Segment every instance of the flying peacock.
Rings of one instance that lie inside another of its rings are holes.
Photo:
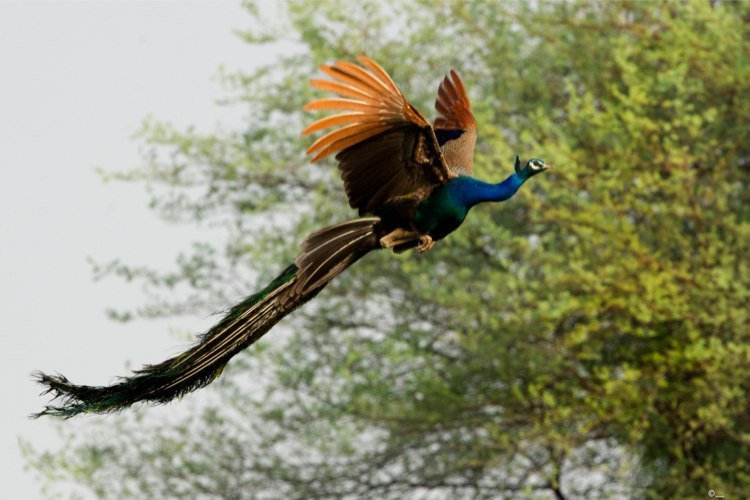
[[[231,358],[255,342],[284,317],[315,296],[336,276],[371,251],[386,248],[399,252],[414,248],[423,253],[459,227],[473,206],[482,202],[497,202],[509,199],[530,178],[550,167],[544,161],[533,158],[522,165],[517,155],[513,173],[500,183],[488,183],[471,177],[476,133],[476,124],[465,87],[459,75],[453,70],[441,81],[435,105],[438,115],[433,125],[410,103],[383,68],[366,56],[358,56],[359,63],[341,62],[320,67],[330,79],[312,80],[312,86],[337,96],[310,101],[304,108],[308,111],[339,110],[344,112],[320,119],[302,131],[304,135],[330,128],[335,129],[316,140],[307,151],[315,162],[335,153],[350,206],[358,210],[360,217],[315,231],[303,240],[298,258],[265,288],[234,306],[188,350],[159,364],[148,365],[108,386],[75,385],[62,375],[34,374],[38,381],[61,403],[48,405],[34,416],[49,415],[71,417],[80,413],[104,413],[118,411],[138,402],[165,403],[208,384],[219,376]]]

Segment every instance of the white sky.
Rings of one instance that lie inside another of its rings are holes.
[[[104,309],[114,305],[126,307],[144,302],[139,288],[110,279],[94,284],[86,256],[102,261],[119,257],[130,263],[169,268],[177,252],[206,234],[194,227],[167,226],[146,209],[146,198],[139,186],[101,182],[92,167],[116,171],[139,165],[136,143],[129,138],[147,114],[183,126],[194,124],[201,130],[211,130],[218,121],[229,127],[238,126],[242,114],[213,104],[224,94],[213,77],[219,66],[248,69],[270,53],[257,54],[232,33],[248,24],[238,2],[205,2],[122,2],[0,3],[0,239],[0,398],[0,500],[34,499],[40,496],[32,475],[24,472],[17,442],[19,436],[44,449],[56,442],[55,425],[48,419],[33,421],[26,417],[46,402],[30,379],[31,370],[59,371],[78,383],[103,384],[124,373],[126,363],[154,362],[174,353],[175,338],[169,334],[169,327],[201,330],[206,321],[138,321],[121,325],[106,320]],[[86,418],[67,422],[63,425],[86,426]]]

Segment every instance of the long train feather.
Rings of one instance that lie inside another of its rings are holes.
[[[161,363],[144,367],[108,386],[94,386],[76,385],[60,374],[50,375],[36,371],[34,376],[60,404],[48,404],[41,412],[31,415],[36,418],[45,415],[69,418],[82,413],[107,413],[120,411],[137,402],[165,403],[207,385],[218,377],[231,358],[259,339],[279,321],[295,309],[313,298],[333,278],[371,250],[380,247],[374,231],[378,218],[363,218],[329,227],[313,233],[303,242],[301,255],[264,289],[230,308],[218,324],[199,337],[195,345],[186,351]]]

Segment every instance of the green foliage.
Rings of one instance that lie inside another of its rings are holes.
[[[29,450],[30,461],[53,485],[62,478],[84,486],[101,498],[414,497],[608,497],[615,494],[651,498],[704,497],[710,488],[731,499],[750,492],[750,260],[750,99],[750,9],[747,3],[481,2],[358,2],[289,2],[275,20],[263,19],[263,9],[248,8],[253,26],[244,37],[259,48],[291,40],[298,51],[251,75],[227,75],[236,104],[247,106],[252,120],[244,131],[203,135],[148,121],[142,135],[147,145],[145,167],[123,177],[147,184],[159,215],[186,223],[221,220],[231,229],[227,242],[208,242],[166,275],[115,263],[100,270],[145,281],[156,290],[188,289],[190,308],[226,304],[258,287],[290,261],[304,232],[351,216],[332,165],[309,166],[297,131],[314,118],[299,112],[313,93],[307,84],[318,63],[365,53],[382,62],[415,105],[428,113],[440,78],[451,67],[458,68],[469,87],[479,125],[476,176],[497,181],[512,170],[513,153],[544,158],[557,168],[531,181],[509,203],[473,209],[465,225],[426,255],[377,253],[364,259],[291,320],[292,334],[275,333],[232,363],[210,400],[183,421],[152,424],[147,411],[98,422],[91,433],[69,434],[65,449],[40,455]],[[189,303],[157,303],[164,314],[183,310]],[[257,281],[243,275],[248,268],[260,273]],[[117,431],[101,434],[113,421]]]

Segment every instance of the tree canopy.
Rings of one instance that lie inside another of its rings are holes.
[[[148,419],[151,408],[91,422],[91,432],[67,433],[62,449],[28,452],[29,460],[53,490],[58,481],[71,481],[103,498],[527,497],[532,498],[703,497],[710,488],[731,499],[750,492],[750,193],[750,2],[384,2],[288,1],[269,19],[267,10],[247,5],[249,29],[241,35],[258,51],[293,43],[273,64],[250,74],[225,74],[231,105],[246,107],[248,120],[244,130],[201,133],[151,121],[143,128],[144,166],[120,176],[149,188],[157,215],[181,223],[220,220],[229,228],[227,240],[201,243],[166,273],[113,261],[96,271],[142,281],[159,295],[141,310],[112,313],[119,319],[221,309],[259,288],[292,260],[305,232],[351,217],[333,162],[308,165],[299,131],[314,119],[300,110],[315,93],[308,83],[321,63],[368,54],[389,71],[411,102],[429,116],[440,78],[453,66],[467,83],[478,128],[475,176],[496,182],[512,171],[513,155],[541,157],[557,166],[505,204],[475,208],[462,228],[424,255],[375,252],[336,280],[318,298],[232,362],[221,380],[209,386],[212,399],[181,402],[191,410],[163,423]]]

